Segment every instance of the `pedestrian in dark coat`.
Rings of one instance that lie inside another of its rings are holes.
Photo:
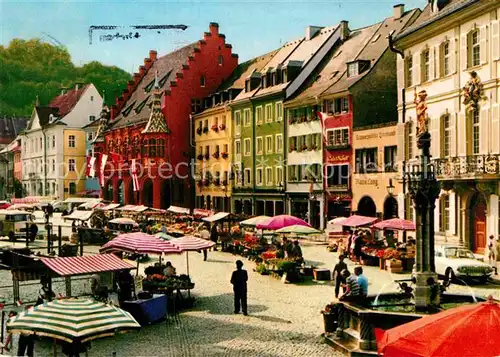
[[[338,298],[340,290],[341,285],[346,283],[346,282],[342,275],[342,271],[347,269],[347,266],[345,262],[344,263],[345,256],[340,254],[338,263],[335,266],[333,271],[335,282],[335,297]]]
[[[241,305],[241,309],[244,315],[247,316],[247,286],[248,276],[247,271],[242,269],[244,263],[240,260],[236,260],[236,270],[232,274],[231,281],[230,281],[233,286],[234,298],[234,313],[237,314],[240,312],[240,303]]]
[[[210,240],[214,242],[216,244],[213,246],[213,250],[216,251],[217,251],[218,232],[217,224],[213,224],[210,235]]]

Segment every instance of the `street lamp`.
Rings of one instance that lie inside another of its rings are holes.
[[[395,188],[393,184],[392,178],[389,179],[389,184],[386,188],[389,195],[392,196],[394,195],[394,192]]]

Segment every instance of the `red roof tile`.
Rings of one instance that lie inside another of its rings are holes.
[[[66,115],[72,110],[87,88],[88,84],[78,88],[79,89],[74,88],[65,93],[54,98],[49,105],[49,107],[58,109],[58,116],[62,118]]]

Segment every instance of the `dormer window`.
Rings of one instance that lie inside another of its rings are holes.
[[[358,75],[359,73],[359,62],[348,63],[347,76],[349,77],[353,77]]]
[[[250,90],[251,83],[250,85],[250,80],[247,79],[245,82],[245,92],[250,92],[251,88]]]
[[[286,69],[283,69],[282,72],[282,81],[283,83],[287,83],[288,81],[288,74]]]

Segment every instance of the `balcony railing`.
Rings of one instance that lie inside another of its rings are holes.
[[[349,190],[349,185],[347,184],[340,184],[338,185],[328,185],[327,187],[328,191],[335,192],[348,192]]]
[[[350,148],[350,143],[347,141],[335,141],[331,140],[333,141],[328,141],[325,146],[326,149],[329,150],[346,149]]]
[[[439,159],[435,159],[434,161],[436,168],[437,177],[442,180],[445,179],[463,179],[478,178],[491,175],[500,175],[500,155],[498,154],[488,155],[463,156]]]

